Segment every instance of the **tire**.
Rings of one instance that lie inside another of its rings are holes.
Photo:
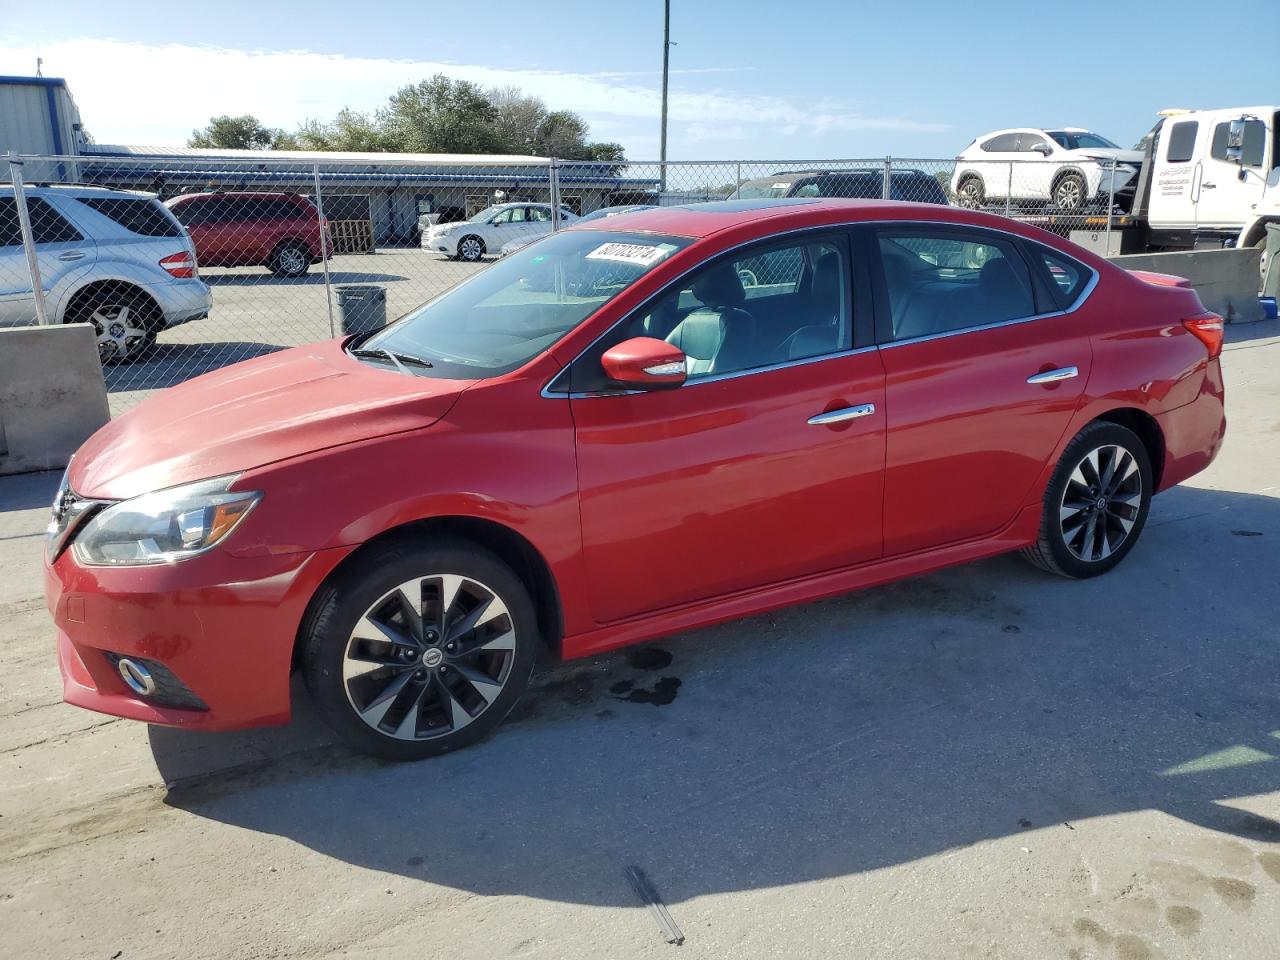
[[[296,241],[291,241],[279,245],[273,253],[268,265],[271,272],[277,276],[285,278],[295,278],[306,274],[309,270],[312,259],[309,249],[303,243]]]
[[[484,241],[476,235],[467,235],[459,240],[457,246],[457,255],[460,260],[467,262],[478,262],[486,251]]]
[[[1047,572],[1074,579],[1090,578],[1109,571],[1124,559],[1140,537],[1146,521],[1154,486],[1152,468],[1146,447],[1134,432],[1118,424],[1096,421],[1086,426],[1066,447],[1045,491],[1038,542],[1022,551],[1025,558]],[[1107,481],[1118,464],[1121,476],[1104,490],[1092,481]]]
[[[1083,210],[1087,203],[1087,185],[1084,179],[1080,174],[1072,172],[1064,175],[1054,185],[1052,195],[1053,205],[1056,209],[1067,212],[1077,212]]]
[[[64,323],[90,323],[95,330],[100,361],[104,366],[133,363],[144,359],[154,352],[158,331],[164,325],[163,313],[153,299],[139,288],[126,286],[100,288],[77,298],[65,315]]]
[[[985,188],[982,178],[973,174],[965,177],[958,185],[956,193],[956,206],[968,209],[981,209],[985,204]]]
[[[462,748],[480,740],[500,724],[527,687],[541,641],[529,590],[509,567],[488,551],[464,541],[447,539],[424,546],[403,540],[375,548],[318,593],[304,627],[302,655],[303,679],[329,725],[359,751],[392,761],[418,760]],[[419,611],[416,627],[410,609]],[[439,600],[452,600],[448,610]]]

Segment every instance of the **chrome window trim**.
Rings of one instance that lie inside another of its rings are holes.
[[[689,380],[677,389],[810,363],[828,359],[924,342],[1062,316],[1076,312],[1089,298],[1100,281],[1100,272],[1081,260],[1038,241],[1000,227],[939,220],[895,220],[862,220],[796,228],[774,234],[766,238],[756,237],[721,251],[716,257],[721,257],[760,242],[803,234],[853,230],[861,227],[876,228],[899,225],[952,227],[1001,234],[1022,242],[1036,244],[1069,258],[1091,274],[1090,279],[1076,299],[1066,308],[998,322],[902,340],[895,340],[828,354]],[[637,395],[654,391],[634,390],[570,392],[550,392],[549,387],[554,381],[624,321],[634,314],[634,310],[610,326],[553,375],[542,388],[539,395],[548,399],[580,399]],[[704,260],[680,273],[655,294],[654,298],[701,267],[708,261]]]

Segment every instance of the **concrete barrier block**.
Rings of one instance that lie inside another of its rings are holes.
[[[1264,319],[1264,312],[1258,301],[1261,251],[1256,247],[1235,249],[1215,249],[1112,256],[1108,260],[1127,270],[1141,270],[1175,275],[1189,279],[1207,309],[1219,314],[1229,323],[1245,323]]]
[[[12,474],[65,467],[74,451],[110,418],[107,393],[97,349],[95,331],[88,323],[51,326],[34,326],[0,329],[0,474]]]

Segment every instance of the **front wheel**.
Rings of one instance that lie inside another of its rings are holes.
[[[270,270],[276,275],[285,278],[297,278],[307,273],[311,262],[310,251],[299,243],[288,243],[280,246],[274,253],[268,265]]]
[[[458,256],[462,261],[473,262],[479,261],[485,252],[485,244],[478,236],[468,235],[460,240],[457,246]]]
[[[979,177],[971,176],[962,181],[957,190],[957,206],[968,209],[981,209],[985,201],[985,193],[983,181]]]
[[[1049,483],[1044,498],[1039,537],[1036,544],[1024,550],[1023,555],[1037,567],[1062,576],[1079,579],[1100,575],[1115,567],[1134,546],[1145,524],[1154,487],[1152,466],[1144,444],[1131,430],[1117,424],[1097,421],[1085,427],[1067,446]]]
[[[446,541],[427,546],[399,543],[375,549],[321,593],[304,635],[303,675],[328,724],[361,751],[390,760],[417,760],[467,746],[497,728],[527,686],[540,641],[534,608],[527,589],[511,569],[487,551],[461,541]]]
[[[1053,201],[1056,208],[1063,211],[1074,212],[1083,209],[1087,200],[1087,186],[1084,178],[1077,174],[1071,173],[1062,177],[1055,186],[1053,192]]]

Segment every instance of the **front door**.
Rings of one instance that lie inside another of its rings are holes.
[[[1006,234],[964,228],[887,225],[877,230],[873,247],[883,267],[878,272],[877,327],[886,374],[887,440],[884,512],[885,557],[993,535],[1015,518],[1075,412],[1091,369],[1091,345],[1078,314],[1057,312],[1081,299],[1093,276],[1087,268],[1035,243],[1020,245]]]
[[[881,553],[881,510],[884,445],[884,377],[878,350],[869,345],[854,350],[854,343],[870,339],[869,295],[854,292],[845,236],[828,234],[733,254],[689,275],[619,326],[575,362],[586,366],[573,389],[588,384],[606,347],[634,335],[661,336],[685,349],[690,379],[678,389],[652,392],[578,391],[571,401],[576,430],[583,538],[589,594],[595,619],[606,622],[876,559]],[[852,329],[855,311],[867,328],[857,342]],[[767,288],[767,296],[751,297],[751,290]]]
[[[1237,231],[1257,215],[1267,184],[1268,169],[1266,159],[1269,136],[1266,122],[1260,118],[1237,118],[1235,131],[1232,118],[1224,118],[1214,124],[1208,157],[1205,161],[1196,213],[1197,226],[1202,229],[1227,229]]]
[[[51,291],[92,267],[97,257],[96,243],[84,236],[81,231],[42,197],[28,196],[27,204],[42,286],[48,296]],[[36,317],[34,293],[25,250],[22,242],[15,198],[10,196],[0,198],[0,326],[21,325],[34,322]],[[55,311],[57,304],[49,301],[48,310]],[[58,318],[50,316],[51,323]]]

